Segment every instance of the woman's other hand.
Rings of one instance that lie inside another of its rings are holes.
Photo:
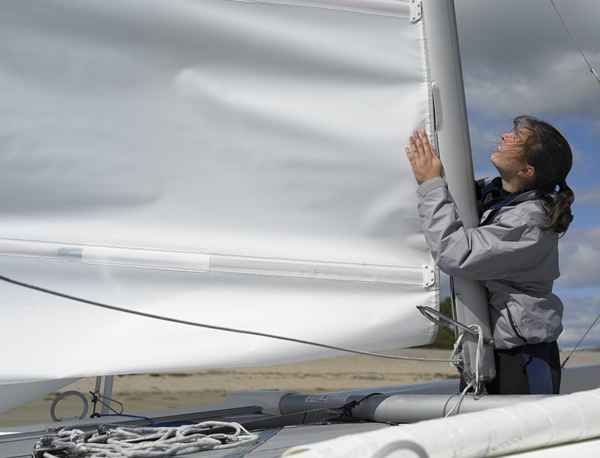
[[[416,179],[417,183],[420,184],[434,177],[441,176],[443,168],[441,162],[435,153],[428,139],[424,129],[420,129],[414,132],[410,138],[410,142],[405,148],[406,153]]]

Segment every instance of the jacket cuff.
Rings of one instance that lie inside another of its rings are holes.
[[[445,187],[446,183],[444,179],[440,176],[434,177],[420,184],[417,190],[417,194],[422,197],[431,191],[440,187]]]

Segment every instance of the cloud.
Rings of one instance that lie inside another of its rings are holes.
[[[589,229],[582,229],[569,231],[559,244],[561,276],[557,283],[560,287],[600,287],[600,227],[596,227]]]
[[[511,118],[507,118],[502,121],[492,122],[494,123],[485,122],[477,117],[473,117],[469,125],[469,129],[471,141],[473,162],[475,171],[475,177],[480,178],[484,177],[497,176],[498,172],[491,162],[490,158],[492,151],[494,151],[500,139],[500,134],[512,128]]]
[[[484,127],[479,122],[471,122],[469,127],[471,142],[474,158],[478,159],[483,163],[481,164],[489,163],[489,157],[491,153],[495,148],[500,139],[500,133],[503,131],[499,128]],[[507,125],[505,130],[510,129],[511,125]]]
[[[503,68],[497,70],[492,66],[478,74],[467,74],[467,98],[473,108],[511,117],[519,113],[579,114],[583,109],[592,115],[600,114],[597,104],[589,105],[590,98],[598,97],[599,88],[597,84],[590,80],[587,69],[578,69],[582,57],[576,52],[558,54],[547,62],[539,61],[539,66],[544,68],[540,75],[540,69],[517,69]]]
[[[597,296],[574,297],[566,296],[562,298],[565,305],[565,310],[563,320],[564,330],[560,338],[561,347],[572,347],[576,344],[600,313],[600,290]],[[596,348],[600,347],[600,323],[596,323],[596,325],[591,329],[583,342],[580,347],[587,348],[593,347]]]
[[[512,116],[517,113],[532,113],[593,115],[597,117],[600,113],[600,87],[591,75],[576,46],[569,38],[547,0],[535,0],[524,2],[520,0],[487,1],[475,0],[456,0],[456,7],[467,99],[470,109],[482,112],[489,116]],[[568,8],[566,2],[558,2],[558,7],[581,47],[592,62],[600,69],[600,43],[597,25],[600,21],[600,11],[595,0],[580,0],[575,8]]]
[[[581,190],[577,190],[576,195],[576,204],[586,205],[591,206],[600,206],[600,186],[597,186],[589,188],[585,188]]]

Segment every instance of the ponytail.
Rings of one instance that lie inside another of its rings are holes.
[[[571,206],[574,201],[574,191],[567,185],[566,181],[562,181],[558,186],[558,193],[553,193],[545,200],[545,204],[549,219],[549,224],[544,229],[550,229],[559,234],[564,235],[573,219],[573,215],[571,211]]]
[[[560,235],[564,235],[573,219],[571,207],[574,201],[574,194],[571,188],[566,184],[566,178],[572,166],[572,151],[566,139],[557,129],[545,122],[530,116],[518,116],[513,120],[515,131],[523,134],[524,140],[523,151],[528,164],[535,168],[535,179],[533,188],[537,190],[543,196],[544,204],[548,218],[548,225],[543,229],[552,230]]]

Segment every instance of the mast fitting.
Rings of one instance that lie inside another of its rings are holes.
[[[422,18],[423,11],[422,8],[422,0],[410,0],[409,4],[410,8],[410,22],[414,24],[415,23],[419,22]]]

